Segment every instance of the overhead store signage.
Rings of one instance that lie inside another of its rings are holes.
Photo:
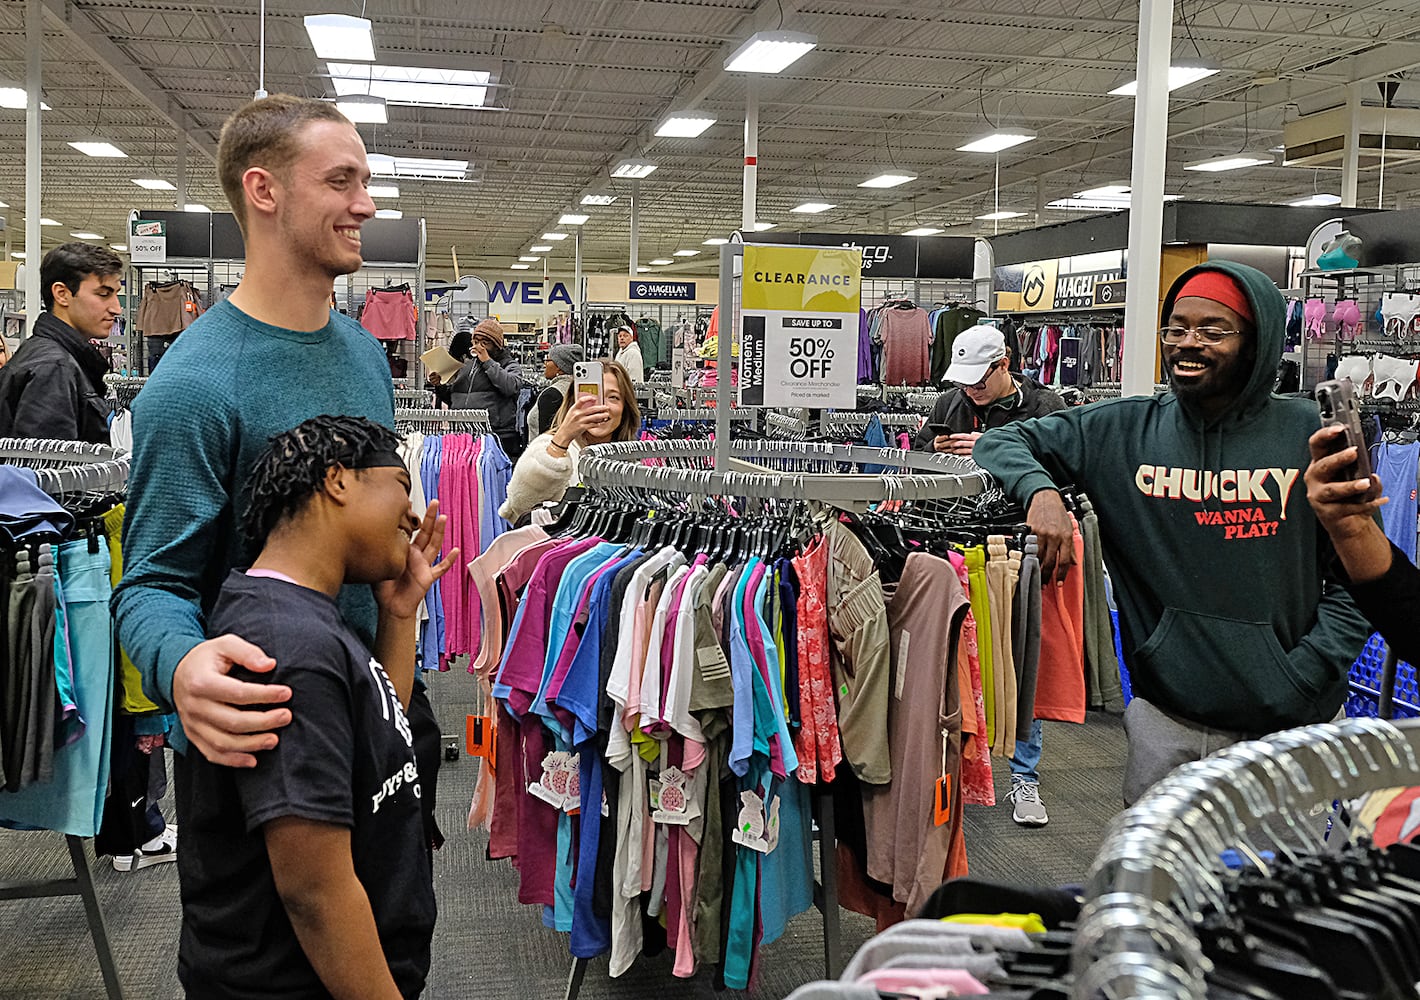
[[[754,242],[764,244],[839,247],[859,250],[862,254],[862,276],[874,278],[930,278],[934,279],[973,278],[975,263],[975,239],[970,237],[913,237],[881,234],[761,233],[750,237]]]
[[[130,221],[129,246],[130,261],[135,264],[165,263],[167,259],[167,221],[159,220],[133,219]]]
[[[742,293],[742,325],[739,377],[739,402],[745,405],[853,408],[856,404],[858,327],[864,262],[859,248],[822,248],[746,245],[744,251]]]
[[[656,281],[634,280],[629,283],[629,300],[636,301],[655,300],[666,301],[693,301],[696,296],[696,283],[692,281]]]
[[[1061,274],[1061,261],[1046,260],[994,268],[993,281],[997,312],[1047,312],[1103,308],[1123,308],[1125,284],[1121,268]]]
[[[506,282],[494,281],[490,287],[489,296],[489,303],[499,303],[533,305],[549,305],[563,303],[571,307],[574,303],[566,284],[562,282],[549,282],[547,298],[543,299],[544,283],[540,281],[533,282],[513,281]]]

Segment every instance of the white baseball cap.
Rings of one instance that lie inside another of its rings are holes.
[[[990,325],[976,325],[962,332],[954,340],[951,349],[951,363],[944,376],[944,381],[973,386],[982,379],[991,365],[1007,355],[1004,335],[997,327]]]

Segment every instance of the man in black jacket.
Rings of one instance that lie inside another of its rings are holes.
[[[1062,410],[1066,406],[1057,395],[1028,377],[1010,371],[1011,357],[1000,329],[990,325],[978,325],[959,334],[952,344],[952,359],[944,378],[956,385],[940,394],[927,424],[919,432],[913,446],[917,449],[971,457],[973,446],[984,430]],[[1041,757],[1043,736],[1041,720],[1035,718],[1029,730],[1016,743],[1011,760],[1013,820],[1021,826],[1036,827],[1048,824],[1048,813],[1040,797],[1038,768]]]
[[[919,431],[913,445],[916,450],[941,452],[969,457],[973,446],[984,430],[1064,409],[1064,404],[1056,394],[1033,380],[1010,370],[1011,358],[1002,333],[994,326],[978,325],[960,334],[952,344],[952,360],[944,378],[955,385],[940,395],[926,425]]]
[[[0,436],[75,440],[105,445],[110,441],[104,376],[110,370],[107,360],[88,341],[106,339],[122,310],[120,299],[122,262],[111,250],[75,241],[50,250],[41,263],[41,295],[45,311],[37,317],[30,337],[21,344],[8,364],[0,369]]]

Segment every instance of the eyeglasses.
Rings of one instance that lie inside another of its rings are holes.
[[[1201,345],[1214,346],[1220,344],[1228,337],[1240,334],[1240,331],[1210,326],[1195,327],[1183,326],[1170,326],[1159,329],[1158,334],[1163,343],[1170,345],[1181,344],[1191,332]]]

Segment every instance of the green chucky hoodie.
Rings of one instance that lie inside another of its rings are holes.
[[[1309,461],[1307,438],[1319,425],[1318,409],[1309,399],[1276,397],[1270,393],[1283,345],[1285,302],[1268,277],[1250,266],[1215,261],[1189,270],[1176,281],[1162,305],[1166,317],[1182,284],[1200,270],[1220,270],[1235,278],[1249,297],[1258,332],[1253,372],[1234,405],[1211,422],[1174,394],[1103,402],[991,430],[978,441],[973,456],[1023,505],[1038,491],[1072,483],[1086,491],[1099,515],[1104,555],[1114,583],[1123,643],[1134,693],[1175,715],[1211,727],[1256,734],[1333,719],[1344,700],[1348,670],[1371,630],[1343,590],[1322,576],[1331,550],[1307,502],[1302,475]]]

